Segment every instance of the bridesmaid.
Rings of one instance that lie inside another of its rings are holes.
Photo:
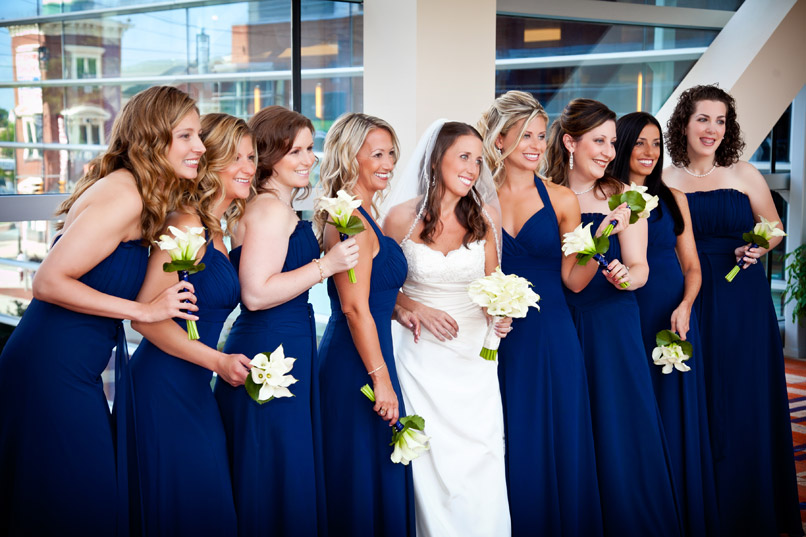
[[[171,318],[194,319],[196,306],[181,303],[186,299],[194,301],[193,286],[170,281],[158,289],[147,304],[133,301],[145,276],[149,242],[155,240],[164,224],[165,212],[175,205],[185,183],[196,179],[196,163],[204,148],[187,130],[199,122],[195,102],[177,88],[160,86],[138,93],[124,106],[114,123],[107,150],[91,162],[72,195],[58,209],[66,218],[48,256],[40,266],[33,283],[34,298],[0,356],[0,535],[108,535],[127,534],[126,473],[116,473],[115,439],[101,376],[116,346],[117,399],[129,393],[128,358],[121,318],[150,322]],[[125,433],[125,423],[120,422],[119,434]]]
[[[381,119],[363,114],[351,113],[340,117],[332,126],[325,140],[325,153],[320,174],[323,196],[332,197],[341,189],[361,200],[363,204],[353,213],[362,220],[366,230],[355,236],[361,252],[355,270],[357,283],[351,283],[344,272],[336,274],[327,282],[331,304],[331,315],[320,345],[320,382],[323,426],[324,470],[329,532],[335,536],[413,536],[415,532],[411,474],[408,466],[391,463],[391,426],[404,412],[392,349],[391,320],[397,294],[407,276],[407,264],[403,252],[394,240],[383,235],[372,215],[377,195],[386,189],[399,154],[397,138],[391,126]],[[334,227],[326,224],[326,212],[317,212],[315,222],[328,252],[338,244],[339,236]],[[358,390],[364,383],[370,383],[376,395],[375,406]]]
[[[694,307],[701,324],[706,389],[722,535],[776,536],[780,533],[802,535],[782,348],[777,321],[764,268],[757,262],[768,250],[743,243],[742,234],[751,231],[759,214],[772,222],[780,220],[767,184],[754,166],[738,160],[744,147],[732,96],[715,86],[694,86],[681,95],[667,127],[666,140],[673,165],[662,172],[665,183],[686,193],[691,214],[692,227],[702,269],[702,289]],[[739,260],[747,264],[730,284],[724,277]],[[769,243],[772,249],[782,240],[775,236]]]
[[[664,433],[652,386],[648,362],[641,335],[640,313],[633,291],[644,285],[648,276],[646,257],[647,226],[644,219],[610,237],[609,265],[578,293],[568,288],[566,296],[579,336],[587,372],[600,493],[605,534],[615,536],[677,536],[682,534]],[[605,168],[615,156],[615,114],[601,102],[587,99],[575,99],[566,106],[562,114],[552,125],[546,154],[547,174],[556,183],[569,187],[579,200],[582,223],[600,227],[608,212],[608,198],[627,187],[605,174]],[[625,290],[619,285],[623,282],[630,284]]]
[[[306,117],[279,106],[271,106],[262,110],[249,121],[257,143],[258,165],[256,184],[257,192],[253,193],[234,232],[231,259],[241,281],[241,312],[227,339],[223,352],[242,352],[248,356],[274,351],[281,343],[286,356],[297,358],[291,373],[298,381],[291,387],[294,397],[277,399],[262,405],[253,401],[244,390],[220,381],[216,382],[215,393],[226,429],[239,535],[252,537],[262,535],[317,536],[318,528],[325,529],[325,519],[317,519],[317,492],[322,492],[321,459],[315,459],[313,410],[318,411],[318,387],[312,384],[316,379],[316,337],[312,307],[308,302],[308,290],[327,277],[355,266],[359,254],[354,238],[338,244],[320,261],[317,240],[308,221],[300,220],[292,207],[292,201],[310,190],[309,175],[317,159],[313,152],[313,125]]]
[[[561,235],[571,231],[581,222],[579,205],[572,191],[535,174],[546,147],[547,114],[531,94],[519,91],[510,91],[496,99],[480,121],[480,130],[485,133],[485,158],[494,173],[504,224],[502,269],[506,273],[514,273],[531,281],[541,298],[541,311],[530,310],[525,318],[513,320],[513,332],[501,343],[499,373],[504,404],[507,445],[507,472],[513,535],[603,535],[599,492],[595,478],[596,467],[589,398],[582,352],[563,291],[563,284],[578,291],[584,288],[597,272],[595,264],[577,265],[573,256],[562,258]],[[599,234],[611,219],[619,220],[617,232],[623,229],[628,219],[628,209],[621,207],[600,223]]]
[[[647,258],[650,269],[647,283],[635,293],[639,305],[644,343],[648,361],[656,344],[656,334],[661,330],[672,330],[694,345],[694,355],[685,363],[691,368],[691,372],[663,374],[657,366],[650,366],[653,384],[666,435],[675,483],[677,496],[686,536],[718,535],[718,518],[705,397],[703,359],[696,316],[691,311],[701,283],[701,273],[685,195],[666,186],[661,178],[663,151],[660,123],[647,112],[635,112],[624,116],[616,122],[616,157],[608,169],[609,174],[627,184],[634,183],[648,188],[647,193],[659,197],[659,205],[649,216]]]
[[[133,532],[151,536],[176,535],[215,536],[236,535],[236,522],[223,425],[210,385],[213,372],[232,385],[243,385],[250,361],[241,354],[225,354],[216,350],[219,334],[227,317],[237,303],[240,290],[236,273],[228,259],[220,222],[235,200],[244,199],[249,195],[255,168],[255,150],[250,131],[243,120],[224,114],[209,114],[191,124],[187,134],[200,145],[199,135],[207,148],[206,169],[202,168],[197,188],[186,193],[178,210],[168,215],[167,224],[180,228],[205,226],[208,241],[199,255],[207,268],[189,276],[197,291],[199,310],[197,322],[200,340],[189,340],[183,322],[133,323],[133,327],[145,336],[132,358],[132,373],[135,391],[136,447],[141,493],[133,495]],[[175,273],[163,271],[162,264],[171,260],[168,253],[152,246],[146,277],[137,300],[148,300],[158,290],[177,277]],[[228,214],[228,230],[237,220],[241,211],[236,209]],[[138,528],[141,518],[137,514],[138,500],[142,500],[142,528]]]

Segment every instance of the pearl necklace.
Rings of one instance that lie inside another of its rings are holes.
[[[574,194],[578,196],[585,194],[591,191],[596,185],[596,181],[594,181],[594,183],[588,188],[587,189],[580,192],[574,191],[576,190],[571,189]]]
[[[686,173],[687,173],[692,176],[699,178],[701,178],[709,175],[716,169],[717,165],[715,163],[708,172],[701,174],[694,173],[685,166],[683,167]]]

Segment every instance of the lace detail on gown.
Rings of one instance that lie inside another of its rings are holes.
[[[422,243],[416,243],[410,240],[404,239],[401,246],[409,264],[409,271],[404,288],[412,282],[422,283],[427,285],[438,283],[461,283],[468,284],[474,280],[485,275],[485,240],[475,241],[444,254]]]

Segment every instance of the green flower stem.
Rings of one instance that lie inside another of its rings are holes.
[[[732,282],[735,277],[739,272],[741,268],[737,265],[731,269],[731,270],[725,277],[725,278],[728,282]]]
[[[189,340],[198,340],[200,336],[198,330],[195,320],[187,320],[187,331]]]
[[[611,222],[602,232],[602,236],[607,237],[610,235],[614,228],[614,226]]]
[[[348,271],[348,274],[349,282],[355,284],[357,281],[356,276],[354,271],[351,267]],[[344,241],[348,239],[349,235],[345,233],[340,231],[339,235],[340,237],[340,241]],[[339,224],[343,226],[345,224]]]
[[[480,353],[480,356],[486,360],[492,361],[496,360],[497,356],[497,350],[491,350],[487,348],[483,347]]]
[[[361,393],[365,395],[371,402],[375,402],[375,397],[373,389],[368,385],[370,384],[366,384],[360,388]]]

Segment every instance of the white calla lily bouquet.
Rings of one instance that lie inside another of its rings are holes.
[[[343,190],[339,190],[334,198],[323,197],[319,199],[319,210],[323,210],[327,212],[332,219],[326,223],[333,225],[339,233],[341,242],[345,240],[350,236],[357,234],[365,229],[361,219],[353,215],[353,211],[361,205],[362,201],[350,195]],[[356,277],[353,269],[348,269],[348,278],[351,283],[356,283]]]
[[[685,362],[693,356],[693,347],[691,343],[682,339],[676,334],[670,330],[660,330],[656,336],[656,346],[652,352],[652,357],[654,364],[663,367],[662,374],[669,374],[675,369],[681,372],[687,372],[691,369]]]
[[[759,215],[760,222],[756,223],[752,231],[742,235],[743,240],[751,244],[751,248],[756,248],[760,246],[764,248],[769,248],[769,240],[774,237],[782,237],[787,235],[782,229],[777,227],[779,221],[769,221],[763,216]],[[731,283],[739,271],[745,264],[741,258],[732,269],[724,278]]]
[[[393,451],[390,458],[393,463],[401,463],[404,465],[408,465],[410,461],[416,459],[424,452],[430,449],[429,440],[431,438],[424,434],[425,420],[421,417],[416,415],[402,417],[395,423],[390,446],[393,446]],[[360,390],[370,401],[375,402],[374,390],[366,383]]]
[[[258,403],[263,404],[275,398],[294,396],[287,387],[299,381],[289,374],[296,359],[289,357],[285,357],[282,343],[274,352],[257,354],[250,362],[251,367],[250,372],[245,381],[245,388],[250,397]]]
[[[619,194],[614,195],[609,198],[608,205],[611,211],[623,203],[627,203],[631,211],[629,223],[634,224],[641,218],[648,218],[653,210],[658,206],[659,200],[658,196],[654,196],[647,194],[648,187],[631,182],[629,189]],[[617,222],[615,220],[610,222],[601,235],[608,237],[614,228]]]
[[[496,360],[500,339],[495,333],[495,325],[498,320],[505,317],[518,318],[526,317],[529,307],[540,309],[538,303],[540,296],[531,289],[532,283],[526,279],[514,274],[505,275],[499,266],[491,274],[473,281],[468,287],[468,293],[472,301],[483,308],[487,308],[487,313],[493,317],[486,334],[480,356],[487,360]]]
[[[204,227],[185,227],[185,232],[173,226],[169,226],[170,235],[165,234],[161,235],[156,243],[161,250],[168,252],[172,261],[163,264],[163,271],[168,272],[177,272],[180,281],[188,281],[188,275],[205,269],[205,265],[197,262],[196,256],[203,245],[207,242],[204,236]],[[187,320],[186,324],[189,341],[199,339],[198,329],[195,320]]]
[[[590,230],[593,222],[584,225],[581,223],[572,231],[564,234],[563,239],[562,250],[565,256],[576,254],[577,264],[584,266],[592,259],[596,261],[601,267],[606,268],[609,263],[604,254],[609,250],[609,236],[604,234],[597,237],[593,237]],[[624,282],[619,285],[623,288],[629,287],[629,282]]]

